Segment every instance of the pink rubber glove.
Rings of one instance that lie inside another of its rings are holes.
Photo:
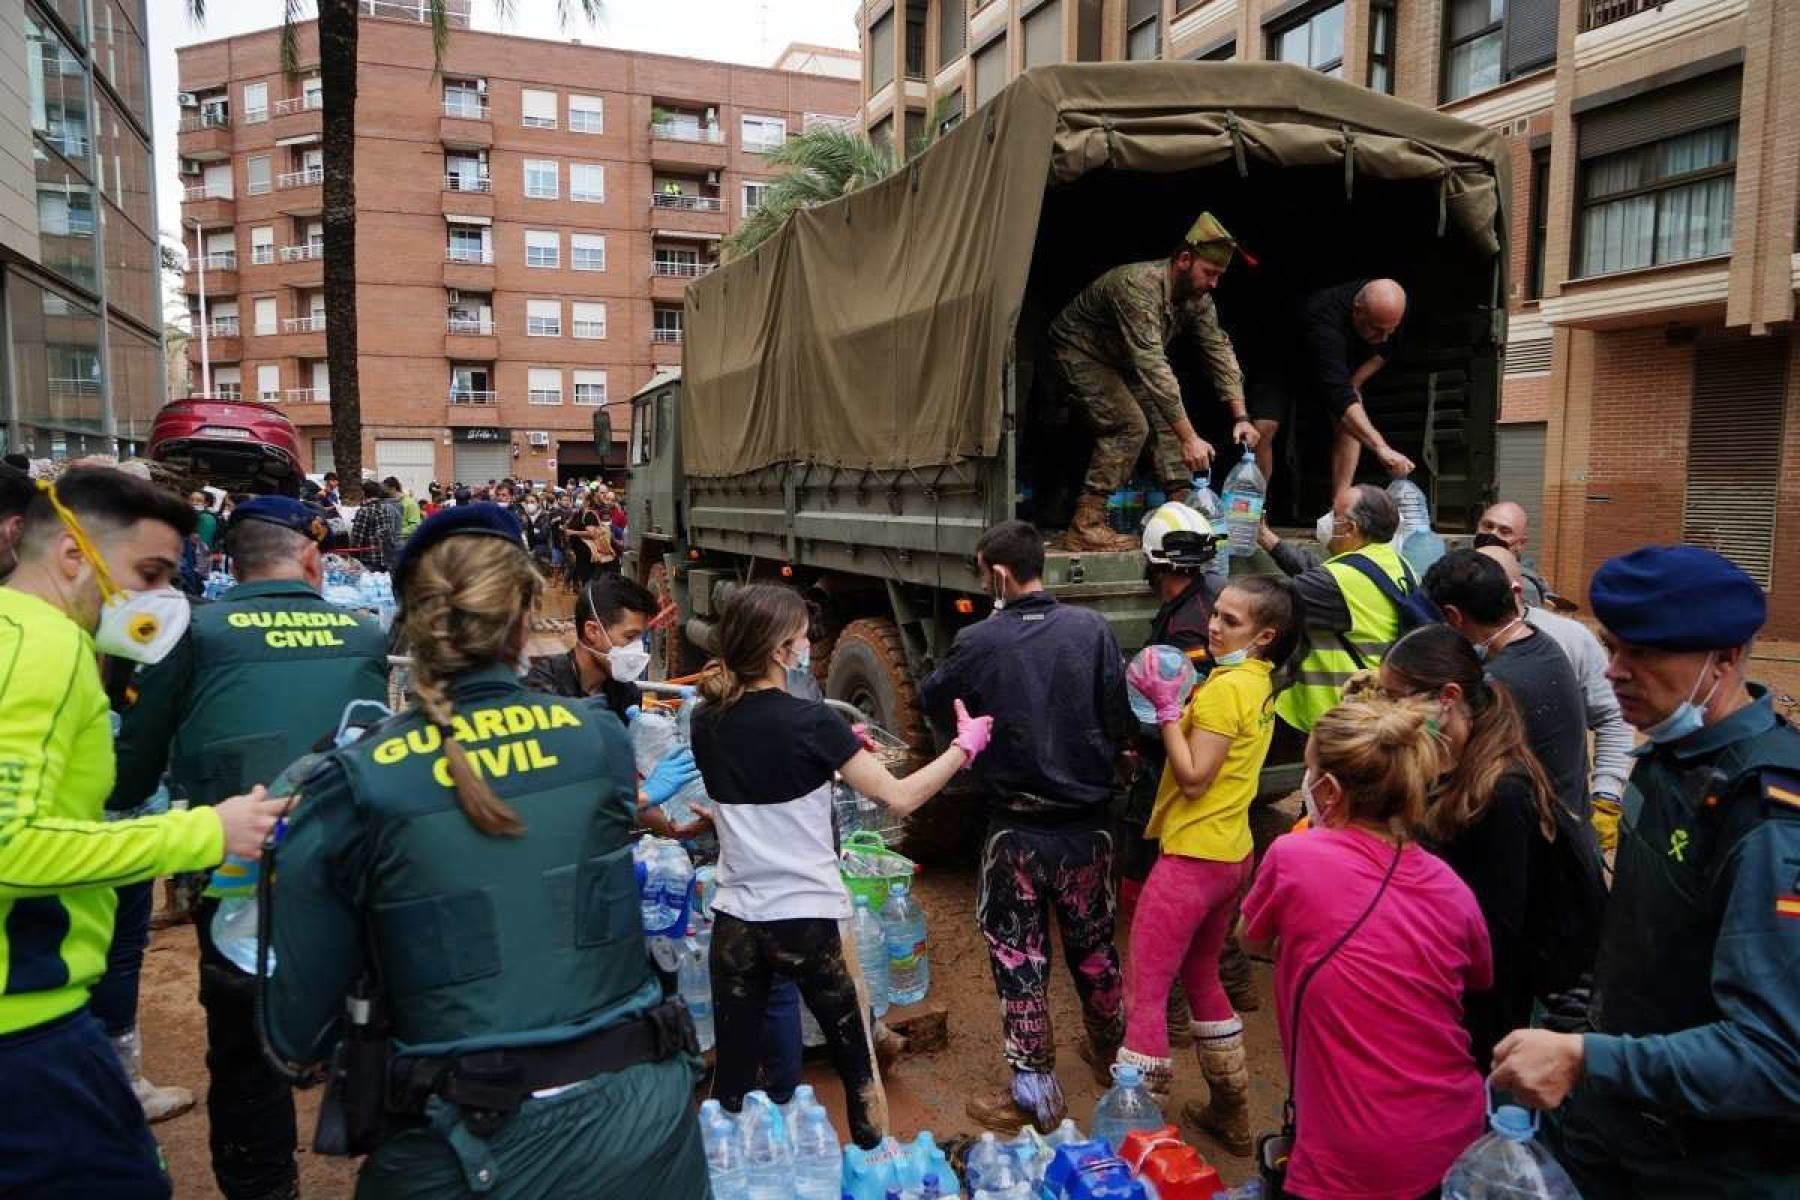
[[[961,699],[955,699],[954,704],[957,732],[953,744],[964,751],[966,758],[964,768],[970,767],[988,745],[992,736],[993,718],[989,715],[974,717],[970,715]]]
[[[1164,679],[1156,673],[1148,659],[1142,662],[1135,662],[1127,669],[1127,684],[1150,701],[1158,724],[1173,723],[1179,721],[1181,714],[1180,694],[1182,687],[1181,679]]]

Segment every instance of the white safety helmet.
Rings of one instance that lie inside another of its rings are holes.
[[[1169,501],[1147,515],[1142,532],[1142,551],[1151,565],[1183,569],[1201,569],[1216,556],[1218,539],[1206,517],[1198,511],[1178,501]]]

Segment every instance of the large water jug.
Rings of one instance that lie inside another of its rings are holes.
[[[842,1163],[841,1148],[828,1114],[816,1101],[802,1101],[795,1116],[793,1134],[793,1161],[794,1195],[797,1200],[839,1200]]]
[[[714,1200],[746,1200],[747,1178],[742,1145],[736,1125],[717,1100],[709,1099],[703,1103],[700,1114],[701,1130]]]
[[[712,1049],[715,1037],[709,962],[696,925],[691,922],[677,971],[677,987],[694,1023],[701,1052]]]
[[[872,911],[867,895],[857,895],[854,899],[852,929],[858,961],[868,993],[871,1010],[878,1019],[889,1009],[889,984],[888,961],[885,935],[881,920]]]
[[[1423,491],[1408,478],[1394,479],[1387,489],[1400,515],[1400,522],[1393,544],[1417,578],[1422,578],[1434,563],[1444,555],[1446,548],[1443,538],[1432,531],[1429,504]]]
[[[1488,1104],[1490,1132],[1478,1139],[1452,1164],[1444,1179],[1442,1193],[1445,1200],[1579,1200],[1579,1194],[1569,1176],[1544,1147],[1535,1141],[1538,1119],[1536,1114],[1514,1105],[1493,1106],[1490,1093]]]
[[[1240,461],[1227,476],[1224,497],[1226,530],[1229,536],[1229,552],[1232,557],[1248,557],[1257,550],[1267,484],[1255,461],[1254,452],[1246,448]]]
[[[890,888],[889,895],[880,912],[888,959],[888,979],[890,1002],[894,1004],[913,1004],[924,1000],[929,988],[929,966],[926,942],[926,927],[923,911],[911,897],[906,881],[896,881]]]
[[[1156,1130],[1164,1125],[1163,1115],[1143,1082],[1140,1068],[1127,1064],[1114,1064],[1111,1069],[1114,1084],[1101,1098],[1096,1107],[1092,1128],[1093,1136],[1106,1141],[1116,1152],[1123,1147],[1125,1136],[1134,1130]]]
[[[641,711],[628,727],[638,774],[647,777],[661,759],[678,747],[680,741],[675,720],[655,711]]]
[[[1202,514],[1218,533],[1224,521],[1225,511],[1221,497],[1211,486],[1210,472],[1204,472],[1194,476],[1192,483],[1192,490],[1186,502],[1189,506]]]
[[[1153,677],[1164,681],[1178,680],[1180,685],[1177,697],[1179,705],[1184,708],[1200,678],[1191,661],[1179,650],[1170,645],[1154,644],[1144,647],[1134,656],[1127,670],[1128,700],[1133,714],[1142,725],[1154,728],[1156,724],[1155,708],[1152,702],[1139,688],[1138,680]]]
[[[753,1091],[745,1099],[738,1123],[747,1174],[746,1200],[791,1200],[794,1194],[791,1173],[792,1160],[789,1147],[780,1127],[779,1115],[769,1097],[761,1091]]]

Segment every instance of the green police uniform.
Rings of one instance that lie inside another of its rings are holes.
[[[489,666],[451,681],[452,731],[475,769],[524,822],[520,838],[485,837],[460,812],[438,729],[412,710],[331,756],[303,786],[301,803],[272,873],[273,948],[279,965],[266,991],[271,1041],[277,1053],[297,1062],[321,1062],[340,1040],[345,997],[357,981],[375,979],[395,1055],[388,1089],[397,1126],[370,1155],[359,1178],[357,1197],[704,1197],[709,1185],[691,1100],[698,1059],[669,1045],[622,1067],[555,1077],[510,1111],[504,1102],[477,1106],[449,1089],[420,1099],[410,1082],[440,1076],[446,1064],[480,1056],[503,1075],[515,1068],[508,1055],[557,1055],[635,1027],[662,1002],[645,950],[630,846],[636,794],[633,758],[622,726],[611,713],[524,689],[510,668]]]
[[[1753,704],[1672,744],[1643,746],[1628,786],[1615,875],[1594,983],[1591,1033],[1584,1036],[1584,1077],[1551,1122],[1552,1143],[1586,1200],[1749,1200],[1800,1197],[1800,734],[1774,714],[1767,691],[1752,685]]]

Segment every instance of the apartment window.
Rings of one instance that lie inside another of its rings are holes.
[[[745,181],[742,185],[742,194],[741,213],[746,218],[761,208],[768,186],[767,181]]]
[[[744,151],[755,153],[765,153],[781,146],[786,141],[786,124],[784,119],[761,116],[747,115],[741,118],[740,135]]]
[[[1159,58],[1161,51],[1161,0],[1127,0],[1126,58],[1132,60],[1153,60]]]
[[[895,62],[895,14],[891,9],[869,28],[867,61],[868,67],[868,86],[871,93],[878,91],[893,81]]]
[[[302,81],[302,108],[308,110],[322,109],[323,99],[322,79],[318,76],[309,76]]]
[[[475,191],[484,192],[490,190],[489,168],[485,151],[473,152],[447,152],[445,159],[445,190],[470,192]]]
[[[443,86],[443,102],[445,115],[454,118],[476,120],[487,118],[487,100],[483,81],[468,79],[445,79]]]
[[[579,406],[604,406],[607,402],[607,373],[603,370],[588,370],[578,369],[573,371],[573,403]]]
[[[320,359],[303,362],[302,366],[310,381],[311,399],[318,402],[328,402],[330,397],[328,361]]]
[[[1556,0],[1446,0],[1445,13],[1442,99],[1448,103],[1492,88],[1548,65],[1554,58],[1560,4]]]
[[[1551,149],[1547,146],[1533,151],[1532,156],[1529,199],[1530,217],[1526,286],[1528,299],[1537,299],[1543,296],[1546,248],[1548,239],[1549,190]]]
[[[967,28],[967,0],[939,0],[939,47],[937,67],[940,71],[963,54],[966,48]]]
[[[1734,121],[1584,161],[1581,168],[1580,275],[1589,276],[1728,254],[1731,245],[1737,129]]]
[[[281,399],[280,364],[262,364],[257,367],[257,398],[264,401],[277,401]]]
[[[527,267],[550,268],[558,268],[560,264],[560,233],[552,231],[526,230],[525,234],[526,252],[526,263]]]
[[[255,334],[259,336],[268,336],[276,334],[279,330],[276,300],[270,296],[253,300],[253,326]]]
[[[571,132],[593,134],[600,134],[604,132],[604,110],[602,97],[571,94],[568,101],[568,127]]]
[[[261,226],[250,229],[251,261],[252,265],[266,265],[275,262],[274,230],[272,226]]]
[[[527,314],[526,331],[528,336],[537,337],[561,337],[561,300],[549,300],[529,299],[527,303]]]
[[[246,181],[246,195],[259,195],[269,192],[272,185],[270,160],[267,155],[249,156],[245,161]]]
[[[664,307],[655,307],[653,311],[653,342],[678,343],[682,341],[684,317],[682,308]]]
[[[963,89],[958,88],[940,100],[936,110],[939,120],[936,132],[938,136],[943,136],[962,121],[965,110],[965,99]]]
[[[1269,31],[1269,58],[1312,68],[1330,76],[1341,78],[1343,73],[1344,26],[1345,7],[1343,0],[1305,12],[1296,19]]]
[[[1003,36],[994,40],[974,54],[974,98],[977,105],[985,104],[1004,88],[1008,78],[1007,42]]]
[[[1063,0],[1047,0],[1023,19],[1022,28],[1024,65],[1025,69],[1057,63],[1063,60]]]
[[[1375,91],[1391,95],[1394,91],[1394,67],[1396,24],[1396,15],[1393,0],[1378,0],[1370,8],[1370,25],[1368,79],[1368,87]]]
[[[906,25],[905,30],[906,42],[904,48],[906,78],[921,81],[925,79],[926,54],[927,0],[906,0]]]
[[[571,336],[576,339],[589,340],[605,339],[607,335],[607,306],[604,302],[572,301],[571,306]]]
[[[600,203],[605,201],[604,167],[599,164],[572,163],[569,172],[569,197],[571,201]]]
[[[523,89],[521,95],[522,126],[530,128],[553,129],[557,127],[558,96],[556,92],[528,89]]]
[[[451,403],[492,403],[496,395],[492,386],[492,372],[488,366],[453,365],[450,386],[451,393],[450,398]]]
[[[487,234],[485,228],[451,225],[448,229],[447,256],[449,261],[480,264],[489,261]]]
[[[562,371],[557,368],[547,368],[531,367],[528,371],[528,400],[531,405],[548,406],[556,406],[562,404]]]
[[[232,366],[220,366],[212,369],[212,394],[225,399],[242,399],[241,368]]]
[[[524,163],[525,194],[528,198],[545,199],[556,199],[559,193],[558,172],[558,163],[554,160],[534,160],[526,159]]]
[[[242,90],[243,123],[250,124],[266,121],[268,117],[268,97],[267,84],[262,82],[244,84]]]
[[[606,241],[604,235],[576,233],[571,235],[571,266],[574,271],[606,271]]]
[[[867,135],[870,143],[885,156],[892,157],[894,150],[894,115],[890,113],[870,127]]]

